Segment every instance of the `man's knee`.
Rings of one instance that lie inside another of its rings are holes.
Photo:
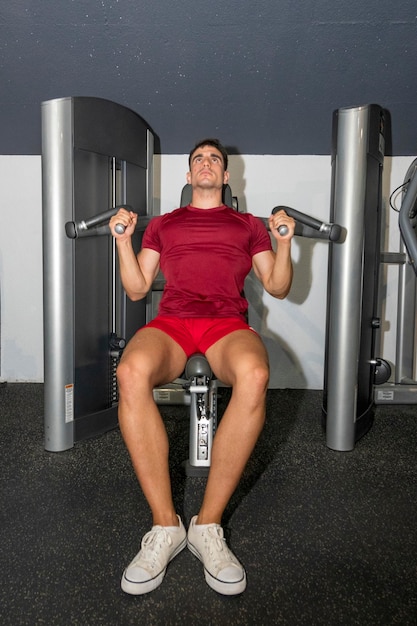
[[[267,363],[261,363],[255,367],[252,371],[252,378],[254,382],[260,390],[264,390],[265,393],[268,386],[269,381],[270,373],[269,367]]]
[[[125,358],[123,357],[118,366],[116,374],[120,392],[123,393],[127,393],[132,389],[137,389],[139,385],[151,386],[152,374],[152,365],[140,354],[131,354]]]
[[[263,395],[267,391],[269,380],[269,367],[268,363],[262,360],[256,360],[253,361],[249,360],[246,362],[242,361],[236,371],[236,384],[240,386],[240,388],[247,389],[252,394]]]
[[[171,382],[181,374],[185,366],[186,358],[181,349],[175,345],[173,351],[157,349],[152,346],[152,349],[139,349],[129,350],[124,353],[117,369],[117,377],[119,388],[123,392],[130,389],[144,389],[148,390],[160,385]]]
[[[246,372],[245,380],[247,384],[251,387],[253,392],[258,394],[261,396],[266,393],[268,387],[269,379],[269,369],[268,364],[261,362],[251,368]]]

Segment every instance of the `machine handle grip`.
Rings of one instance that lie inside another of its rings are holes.
[[[328,223],[324,223],[310,216],[296,210],[291,207],[281,205],[273,208],[272,214],[274,214],[281,210],[283,210],[291,217],[300,223],[310,227],[316,230],[327,234],[329,240],[333,242],[337,241],[341,238],[342,228],[338,224]],[[285,225],[281,225],[278,230],[282,236],[288,232],[288,228]]]
[[[128,211],[133,211],[133,208],[129,205],[118,205],[110,209],[85,220],[82,220],[78,222],[67,222],[65,225],[65,230],[68,237],[73,239],[77,238],[80,231],[85,231],[101,224],[107,221],[117,213],[122,207]],[[122,224],[116,224],[116,232],[121,234],[124,232],[124,228]],[[118,227],[122,227],[123,231],[117,230]]]

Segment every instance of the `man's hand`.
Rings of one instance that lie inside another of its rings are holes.
[[[124,240],[131,237],[135,230],[138,218],[137,214],[131,211],[121,208],[110,220],[109,225],[111,233],[116,239],[120,240]],[[116,232],[115,227],[118,224],[122,224],[125,228],[125,233],[120,233]]]
[[[292,217],[288,216],[284,210],[281,210],[276,213],[271,215],[268,220],[270,230],[274,238],[278,241],[287,241],[291,240],[294,235],[295,225],[295,221]],[[280,234],[278,230],[280,226],[286,226],[286,234]]]

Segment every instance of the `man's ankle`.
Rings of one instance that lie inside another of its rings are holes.
[[[172,514],[157,515],[153,516],[153,526],[172,527],[180,527],[180,522],[179,517],[176,513]]]
[[[197,516],[195,524],[197,525],[201,525],[216,524],[221,525],[221,517],[210,515],[205,515],[201,513],[200,512]]]

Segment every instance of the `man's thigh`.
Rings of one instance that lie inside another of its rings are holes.
[[[225,336],[210,347],[206,352],[206,356],[217,378],[227,385],[234,385],[239,375],[244,374],[253,369],[259,367],[269,370],[268,355],[266,349],[261,339],[258,334],[251,330],[237,330]]]
[[[181,346],[166,333],[156,328],[143,328],[134,335],[125,348],[122,356],[121,363],[130,366],[130,368],[139,370],[146,373],[151,379],[154,386],[164,384],[172,381],[181,375],[184,370],[187,358],[185,353]]]

